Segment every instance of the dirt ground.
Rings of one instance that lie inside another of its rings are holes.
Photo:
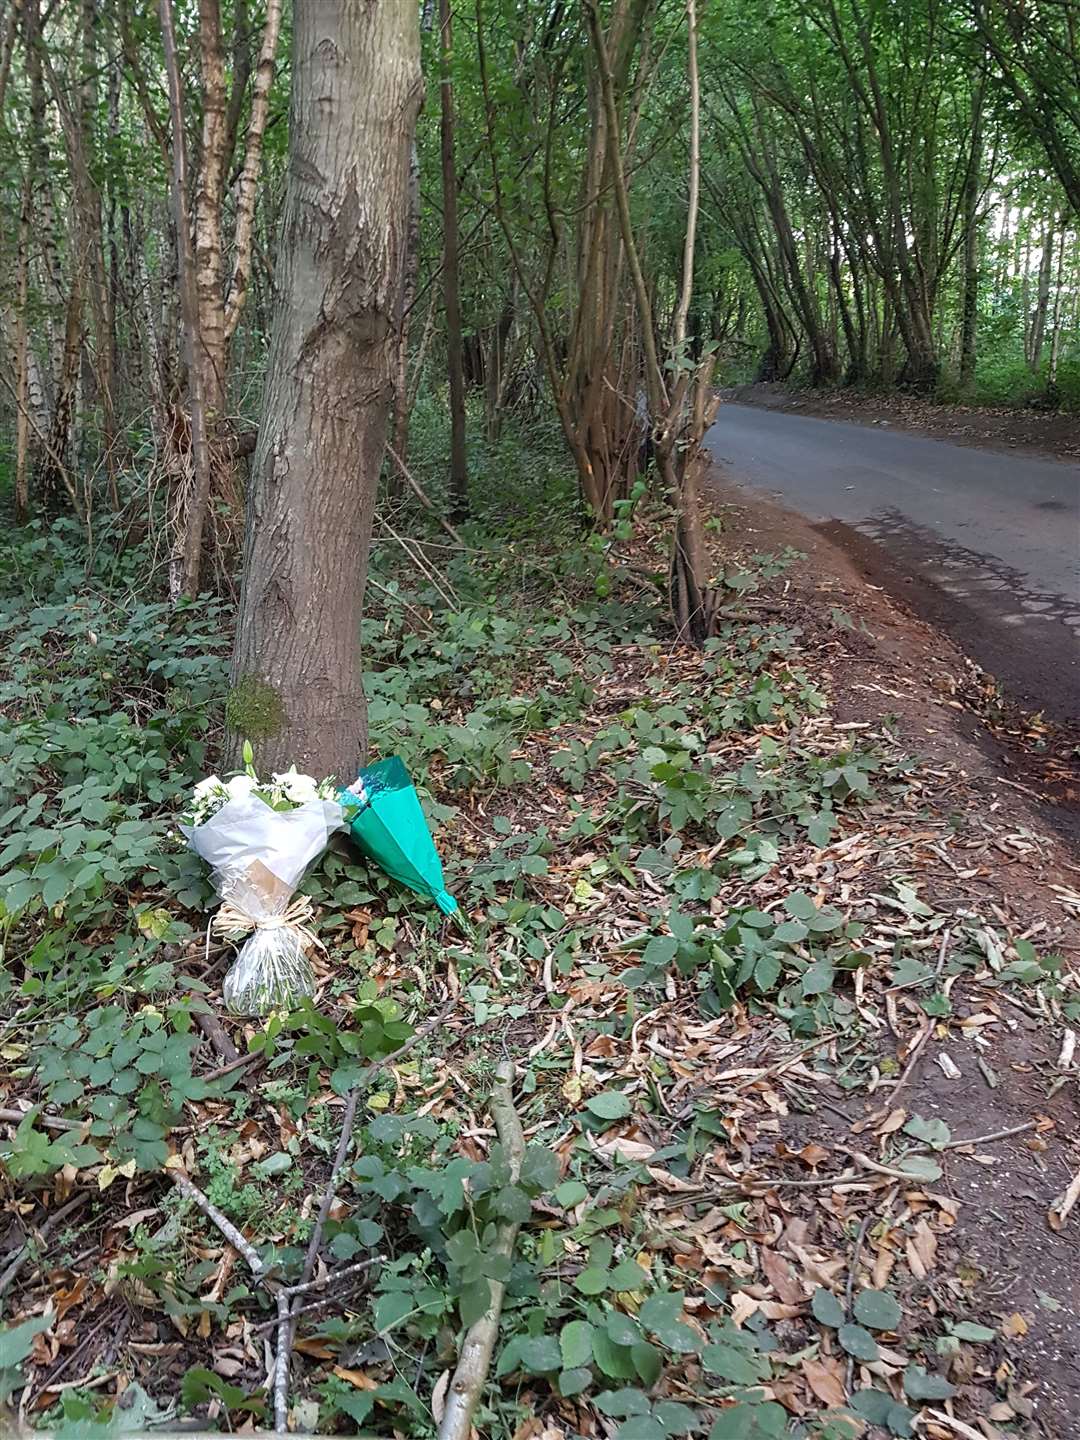
[[[869,425],[889,425],[955,443],[999,449],[1023,448],[1070,460],[1080,457],[1080,415],[1031,409],[973,407],[958,405],[942,405],[905,395],[878,397],[847,391],[796,390],[782,383],[735,386],[726,396],[741,403]]]
[[[1059,950],[1074,971],[1080,957],[1080,767],[1069,743],[1048,737],[1044,726],[988,697],[978,673],[946,637],[912,613],[888,588],[867,579],[867,566],[837,535],[713,475],[711,499],[733,553],[782,551],[788,545],[803,553],[768,603],[802,626],[841,721],[879,723],[888,715],[907,748],[928,761],[941,786],[932,807],[951,816],[965,860],[930,878],[928,894],[943,906],[967,903],[1018,934],[1026,927]],[[1076,1217],[1058,1234],[1047,1223],[1048,1209],[1080,1167],[1077,1075],[1059,1067],[1064,1022],[998,989],[991,998],[958,988],[953,995],[965,1039],[957,1043],[955,1024],[936,1028],[921,1051],[901,1103],[836,1094],[828,1116],[792,1116],[789,1145],[824,1136],[838,1143],[902,1103],[911,1112],[946,1118],[954,1134],[986,1136],[1038,1119],[1043,1128],[987,1145],[985,1152],[952,1159],[942,1182],[957,1205],[957,1220],[942,1258],[950,1271],[944,1287],[969,1301],[972,1315],[1004,1316],[1012,1338],[987,1360],[1003,1402],[985,1420],[988,1437],[1016,1433],[1044,1440],[1074,1440],[1080,1432],[1080,1249],[1076,1242]],[[933,1276],[915,1302],[935,1305]],[[951,1079],[938,1062],[942,1051],[959,1066]]]

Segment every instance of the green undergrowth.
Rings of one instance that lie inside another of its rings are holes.
[[[707,1082],[667,1102],[685,1067],[680,1048],[637,1049],[638,1027],[669,1011],[694,1033],[731,1017],[797,1043],[842,1034],[836,1083],[854,1089],[894,1065],[857,1004],[859,977],[883,972],[936,1018],[948,1019],[952,976],[977,973],[1057,999],[1058,963],[973,921],[957,926],[947,967],[935,963],[946,924],[896,866],[856,903],[825,903],[811,877],[828,848],[907,803],[913,763],[884,735],[862,744],[831,724],[827,700],[792,628],[732,617],[700,656],[671,650],[658,600],[664,553],[650,539],[658,517],[639,496],[606,542],[581,535],[573,503],[554,481],[542,517],[523,504],[499,533],[483,496],[461,552],[431,534],[437,586],[382,541],[372,564],[381,589],[362,633],[371,731],[378,753],[401,753],[419,779],[467,928],[439,933],[423,908],[340,846],[307,878],[329,954],[322,1003],[231,1030],[265,1065],[253,1089],[239,1070],[218,1076],[197,1025],[219,993],[203,949],[206,880],[173,834],[178,798],[215,761],[225,695],[228,606],[210,598],[173,610],[145,597],[145,551],[88,564],[70,533],[28,534],[10,545],[0,582],[0,638],[11,658],[0,687],[4,1092],[34,1105],[2,1150],[8,1185],[27,1197],[77,1179],[95,1191],[88,1211],[108,1238],[85,1272],[93,1294],[167,1326],[185,1347],[180,1394],[157,1393],[148,1374],[132,1377],[130,1414],[144,1421],[208,1410],[223,1425],[272,1418],[260,1349],[219,1364],[221,1338],[273,1321],[272,1299],[237,1265],[222,1283],[205,1218],[161,1174],[177,1149],[211,1200],[288,1280],[299,1275],[346,1094],[362,1090],[355,1142],[325,1239],[330,1267],[382,1257],[344,1303],[305,1316],[293,1418],[299,1427],[425,1437],[462,1328],[485,1311],[494,1282],[507,1287],[501,1338],[476,1424],[481,1434],[511,1440],[530,1414],[546,1415],[561,1435],[609,1433],[622,1440],[680,1435],[848,1440],[867,1419],[905,1437],[922,1402],[945,1400],[954,1389],[935,1369],[935,1338],[910,1335],[899,1394],[862,1384],[849,1405],[817,1406],[796,1422],[777,1398],[800,1359],[825,1344],[864,1362],[900,1323],[890,1291],[861,1290],[852,1316],[824,1289],[795,1346],[759,1310],[735,1323],[732,1293],[752,1262],[755,1224],[744,1197],[721,1200],[730,1272],[685,1268],[654,1207],[657,1172],[692,1192],[707,1156],[733,1139],[732,1123]],[[520,1114],[531,1139],[518,1177],[486,1127],[485,1102],[502,1056],[518,1060]],[[124,1417],[90,1387],[58,1391],[37,1413],[72,1434],[111,1433]],[[32,1293],[14,1307],[21,1323],[1,1336],[0,1402],[48,1321]],[[369,1068],[412,1036],[452,979],[456,1017],[385,1075]],[[892,1161],[923,1181],[942,1171],[918,1149],[948,1142],[926,1125],[896,1139]],[[739,605],[792,558],[756,556],[718,576]],[[50,1264],[63,1266],[84,1248],[73,1229],[53,1237]],[[494,1240],[507,1222],[522,1226],[512,1260],[499,1257]],[[138,1214],[125,1229],[108,1227],[120,1203]]]

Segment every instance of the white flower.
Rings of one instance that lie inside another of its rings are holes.
[[[207,777],[196,784],[193,793],[193,798],[196,802],[212,796],[224,788],[223,781],[215,774]]]
[[[246,774],[241,774],[231,778],[226,786],[230,799],[247,798],[256,787],[256,781]]]
[[[288,800],[298,805],[317,798],[318,792],[315,780],[310,776],[298,773],[294,764],[287,772],[273,774],[275,785],[280,786]]]

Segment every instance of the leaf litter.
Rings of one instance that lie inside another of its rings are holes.
[[[76,1426],[195,1413],[242,1431],[274,1414],[276,1377],[292,1424],[421,1436],[442,1416],[460,1328],[477,1318],[495,1280],[508,1287],[502,1326],[477,1428],[493,1437],[708,1436],[1032,1435],[1077,1382],[1055,1394],[1031,1342],[1055,1320],[1053,1253],[1038,1303],[985,1254],[985,1227],[1007,1202],[1010,1234],[1019,1208],[1028,1252],[1067,1235],[1079,1190],[1070,1118],[1076,1069],[1053,1062],[1080,1007],[1053,897],[1030,895],[1047,841],[973,811],[963,772],[946,762],[915,763],[890,725],[839,718],[830,699],[837,639],[770,623],[770,588],[787,587],[793,558],[727,554],[731,618],[704,655],[683,652],[576,599],[557,618],[536,617],[527,667],[499,673],[514,712],[478,769],[467,709],[445,691],[426,769],[450,869],[470,912],[472,937],[435,936],[428,918],[339,854],[310,885],[329,947],[315,1008],[258,1025],[229,1019],[197,1028],[190,1017],[213,1012],[223,961],[183,941],[172,952],[196,1003],[166,1023],[194,1041],[165,1064],[165,1098],[116,1150],[111,1105],[80,1111],[92,1077],[14,1063],[3,1086],[9,1155],[25,1182],[5,1240],[8,1321],[1,1369],[23,1417]],[[520,1183],[507,1174],[487,1106],[495,1061],[513,1058],[527,1156]],[[126,1086],[108,1014],[70,1035]],[[295,1333],[282,1382],[273,1295],[256,1281],[264,1270],[289,1290]],[[522,1225],[513,1261],[494,1260],[494,1226]],[[167,1006],[132,997],[149,1048]],[[644,542],[618,563],[657,564]],[[90,1198],[53,1230],[49,1219],[84,1194]],[[395,1059],[432,1014],[439,1023]],[[166,1182],[190,1174],[199,1196]]]

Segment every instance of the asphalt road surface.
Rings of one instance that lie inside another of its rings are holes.
[[[901,595],[914,611],[947,631],[970,657],[993,674],[1016,699],[1059,720],[1080,719],[1080,466],[1022,452],[968,448],[890,428],[807,417],[751,406],[724,404],[705,443],[728,479],[763,492],[821,524],[826,533],[853,552],[875,580]]]

